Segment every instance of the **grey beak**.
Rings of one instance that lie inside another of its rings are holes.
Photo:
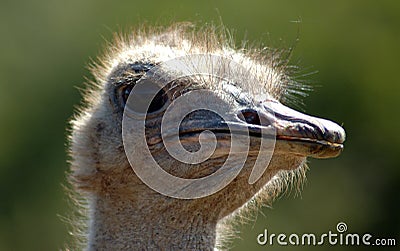
[[[337,124],[328,120],[307,115],[299,112],[287,107],[276,100],[268,100],[259,104],[256,111],[252,109],[247,109],[241,113],[247,123],[264,127],[271,126],[276,129],[277,151],[290,152],[300,155],[318,158],[326,158],[335,157],[339,155],[343,149],[343,144],[345,140],[345,132],[343,128]]]

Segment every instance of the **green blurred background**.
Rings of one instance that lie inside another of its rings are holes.
[[[267,228],[270,233],[319,233],[335,230],[337,222],[346,221],[350,232],[371,233],[376,237],[396,238],[400,243],[400,164],[400,86],[399,82],[400,36],[400,1],[213,1],[128,1],[70,0],[14,1],[0,0],[0,7],[0,191],[0,250],[56,250],[63,247],[68,235],[67,228],[58,215],[67,215],[68,204],[61,185],[65,183],[66,161],[66,125],[81,97],[76,87],[82,87],[86,77],[91,77],[85,66],[102,50],[106,40],[110,40],[113,31],[134,27],[144,22],[164,24],[172,21],[219,22],[220,18],[227,27],[234,29],[238,43],[245,37],[251,41],[263,42],[268,46],[289,48],[300,37],[291,62],[303,68],[302,73],[318,72],[306,77],[316,88],[304,101],[308,113],[329,118],[343,124],[348,134],[345,151],[339,158],[327,160],[310,160],[311,171],[301,196],[286,196],[274,203],[273,208],[264,208],[255,221],[237,228],[241,233],[232,245],[232,250],[267,250],[268,246],[258,246],[256,236]],[[284,247],[274,246],[268,250],[302,250],[317,249],[310,247]],[[334,250],[354,250],[365,248],[337,246]]]

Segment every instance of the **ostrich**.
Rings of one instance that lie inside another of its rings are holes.
[[[212,26],[197,28],[184,24],[178,24],[165,28],[144,28],[126,36],[117,36],[103,57],[91,67],[95,80],[85,91],[83,104],[71,122],[70,146],[71,168],[69,179],[76,193],[86,201],[86,218],[82,222],[87,225],[84,245],[87,250],[215,250],[223,239],[225,226],[230,219],[242,214],[247,209],[270,202],[294,183],[300,183],[306,173],[306,157],[323,158],[336,157],[342,151],[345,133],[340,126],[330,121],[306,115],[288,108],[281,103],[292,101],[294,94],[306,89],[304,85],[295,82],[288,74],[291,70],[280,51],[246,48],[236,49],[226,32]],[[215,156],[196,164],[183,163],[169,156],[159,133],[165,105],[178,96],[186,95],[194,90],[205,89],[218,94],[219,100],[226,103],[232,113],[239,114],[237,123],[248,128],[272,126],[276,129],[276,141],[271,160],[259,179],[251,183],[249,177],[255,163],[260,143],[260,133],[249,133],[250,147],[243,168],[231,182],[213,194],[190,199],[175,198],[156,191],[143,182],[132,167],[147,164],[128,160],[122,136],[124,110],[133,87],[153,68],[165,61],[191,54],[219,55],[237,62],[256,76],[257,83],[248,83],[246,78],[236,76],[244,81],[239,90],[232,84],[218,85],[215,80],[207,83],[207,78],[186,77],[174,80],[161,90],[153,100],[148,110],[152,116],[146,116],[146,140],[151,153],[164,170],[173,175],[189,179],[203,177],[216,172],[226,160],[229,153],[226,134],[226,126],[220,123],[221,118],[212,113],[203,110],[194,112],[182,121],[185,130],[179,132],[185,148],[195,152],[198,146],[199,132],[205,130],[213,131],[218,142]],[[263,124],[259,110],[263,114],[274,114],[267,124]],[[267,98],[259,99],[257,94],[262,91],[267,92]]]

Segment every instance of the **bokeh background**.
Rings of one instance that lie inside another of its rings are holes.
[[[231,246],[233,250],[268,250],[267,246],[259,246],[256,241],[257,235],[267,229],[271,233],[321,233],[335,230],[337,222],[344,221],[348,226],[348,232],[371,233],[376,237],[397,238],[397,248],[400,244],[400,163],[400,86],[399,82],[400,52],[400,1],[315,1],[131,1],[69,0],[14,1],[0,0],[0,249],[1,250],[57,250],[63,247],[68,235],[68,229],[59,217],[68,214],[68,203],[61,184],[65,183],[66,161],[66,125],[81,97],[78,90],[90,75],[85,66],[100,53],[114,31],[135,27],[144,22],[162,24],[174,21],[192,21],[196,23],[222,22],[229,28],[234,29],[238,45],[242,39],[261,42],[268,46],[288,48],[296,44],[291,63],[300,65],[303,74],[314,73],[304,78],[313,84],[315,90],[304,100],[306,111],[311,114],[329,118],[343,124],[348,134],[345,150],[339,158],[326,160],[310,160],[311,169],[308,174],[308,180],[300,196],[286,196],[277,201],[272,208],[264,208],[257,216],[257,220],[238,228],[239,236]],[[269,250],[309,250],[317,247],[281,247],[276,245]],[[364,247],[335,246],[334,250],[363,250]]]

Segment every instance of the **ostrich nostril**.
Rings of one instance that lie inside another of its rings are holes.
[[[249,124],[257,125],[261,125],[261,123],[259,115],[256,110],[251,109],[247,109],[239,112],[238,117],[242,120]]]

